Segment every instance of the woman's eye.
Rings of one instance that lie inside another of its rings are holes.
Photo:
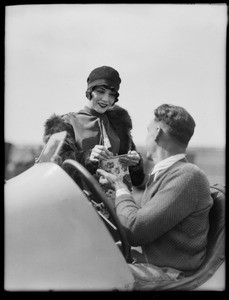
[[[95,90],[99,93],[104,93],[104,90],[99,89]]]
[[[100,94],[105,94],[106,92],[106,90],[98,88],[99,89],[95,89],[95,93],[96,92]],[[117,93],[109,93],[109,96],[113,98],[115,98],[116,94]]]
[[[109,93],[109,97],[114,98],[115,98],[116,94],[114,93]]]

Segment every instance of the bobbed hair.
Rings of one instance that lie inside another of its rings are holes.
[[[91,100],[92,96],[92,91],[97,87],[99,86],[94,86],[89,88],[88,88],[85,93],[87,98],[87,99]],[[119,93],[114,90],[108,86],[104,85],[101,85],[104,87],[112,90],[115,91],[116,95],[115,96],[115,100],[114,104],[115,103],[119,101],[118,96],[119,98]]]

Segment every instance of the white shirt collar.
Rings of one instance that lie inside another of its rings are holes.
[[[160,171],[168,168],[178,161],[186,157],[186,154],[184,153],[180,154],[179,154],[171,156],[163,160],[156,164],[152,170],[153,171],[149,174],[151,175],[155,174]]]

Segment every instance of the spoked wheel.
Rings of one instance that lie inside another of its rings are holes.
[[[124,256],[127,262],[131,262],[130,251],[130,247],[128,242],[123,228],[118,218],[114,209],[108,200],[105,194],[96,180],[80,163],[76,161],[71,159],[68,159],[64,161],[62,165],[63,169],[70,166],[71,167],[75,169],[79,174],[81,179],[86,186],[89,192],[92,196],[94,200],[98,203],[102,202],[105,206],[110,214],[118,233],[122,245],[121,249]],[[100,213],[100,216],[105,219],[107,218],[103,217]]]

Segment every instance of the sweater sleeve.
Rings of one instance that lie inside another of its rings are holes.
[[[185,172],[180,170],[176,170],[171,174],[167,175],[164,179],[158,191],[154,194],[152,194],[148,202],[140,208],[136,205],[132,196],[124,195],[117,197],[115,202],[117,214],[122,224],[126,230],[127,236],[130,244],[134,246],[141,246],[146,245],[152,242],[175,226],[195,210],[196,204],[198,197],[197,193],[198,185],[198,177],[192,172]]]

